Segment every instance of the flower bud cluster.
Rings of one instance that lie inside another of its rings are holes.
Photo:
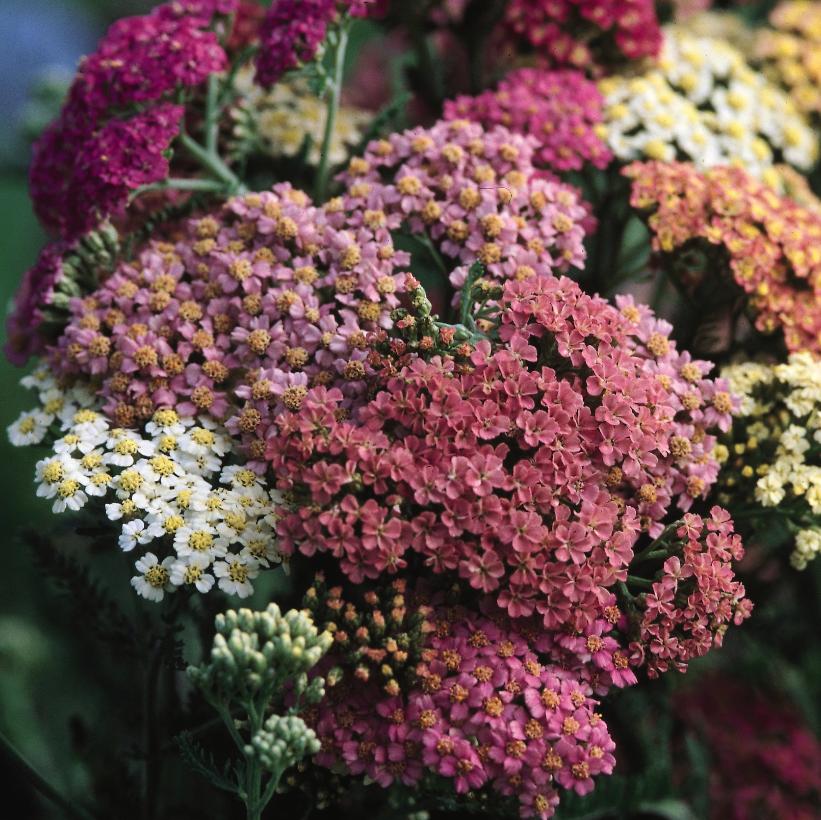
[[[254,734],[246,749],[246,754],[255,756],[266,770],[276,773],[291,767],[305,757],[315,755],[320,749],[320,744],[314,731],[306,725],[301,717],[294,715],[282,715],[274,714],[267,719],[260,730]]]
[[[210,701],[222,704],[245,703],[263,692],[280,701],[286,694],[286,683],[290,685],[290,694],[296,702],[317,703],[324,694],[324,682],[317,676],[309,682],[307,672],[316,665],[332,644],[331,634],[319,631],[309,615],[303,611],[291,610],[282,614],[277,604],[272,603],[263,611],[231,610],[218,614],[215,620],[216,632],[209,660],[198,667],[189,667],[188,674],[196,686],[204,691]]]

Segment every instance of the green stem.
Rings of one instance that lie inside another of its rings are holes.
[[[188,135],[183,133],[179,137],[181,143],[192,156],[216,179],[224,183],[228,193],[234,193],[243,191],[244,187],[239,179],[216,153],[212,153],[207,150]]]
[[[665,549],[659,549],[661,550],[656,550],[643,554],[640,559],[632,561],[632,564],[641,563],[659,558],[666,558],[670,556],[670,553]]]
[[[344,22],[339,30],[335,54],[333,77],[331,81],[331,92],[327,102],[326,120],[321,149],[321,156],[315,182],[314,198],[317,203],[323,202],[326,198],[331,168],[330,163],[331,146],[335,130],[337,117],[340,104],[348,37],[347,27]]]
[[[648,589],[652,589],[652,582],[646,579],[636,576],[628,574],[627,579],[628,584],[632,584],[641,588]]]
[[[219,92],[217,74],[211,74],[208,79],[206,97],[205,128],[205,150],[212,155],[217,155],[217,150],[219,123],[219,108],[218,104]]]
[[[60,809],[71,820],[93,820],[93,816],[88,812],[80,807],[75,805],[57,791],[21,754],[0,731],[0,748],[13,769],[38,792]]]
[[[158,791],[158,782],[160,770],[160,752],[157,734],[157,717],[156,713],[157,689],[164,646],[164,640],[157,640],[152,652],[148,667],[145,675],[143,695],[143,751],[145,756],[143,817],[147,820],[152,820],[156,815],[156,810]]]
[[[225,189],[225,184],[214,180],[190,178],[170,178],[163,181],[142,186],[136,189],[131,195],[132,200],[144,193],[153,191],[174,190],[201,192],[217,192]]]

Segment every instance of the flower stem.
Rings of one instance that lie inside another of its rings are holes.
[[[326,199],[331,167],[330,162],[331,146],[335,130],[337,117],[340,104],[346,52],[348,41],[348,30],[344,21],[339,30],[335,53],[333,77],[331,81],[330,94],[327,101],[326,121],[321,148],[321,156],[315,182],[314,198],[318,204]]]
[[[182,144],[191,155],[202,165],[204,169],[210,172],[215,179],[223,183],[227,193],[231,194],[243,191],[244,187],[239,179],[215,152],[210,152],[187,134],[183,133],[178,136]]]
[[[21,754],[0,731],[0,750],[12,768],[16,770],[22,778],[28,781],[35,790],[62,810],[66,817],[72,820],[93,820],[93,816],[88,812],[80,807],[75,805],[57,791]]]
[[[648,589],[652,589],[653,583],[646,579],[636,576],[628,574],[627,579],[627,583],[642,588]]]
[[[218,104],[219,94],[218,80],[216,74],[211,74],[208,78],[206,97],[205,128],[205,150],[210,154],[217,155],[217,148],[219,124],[219,108]]]

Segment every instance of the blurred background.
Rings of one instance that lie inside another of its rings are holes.
[[[76,645],[64,638],[80,625],[65,622],[65,608],[46,592],[29,550],[15,536],[22,526],[35,524],[50,512],[32,491],[33,452],[10,447],[4,430],[27,405],[27,395],[16,385],[24,373],[0,357],[0,520],[5,537],[0,588],[0,729],[57,789],[73,792],[81,786],[82,769],[71,768],[72,753],[87,722],[104,718],[95,676],[99,673],[93,662],[80,665],[65,656],[76,651]],[[32,138],[53,116],[80,57],[91,51],[107,26],[118,17],[143,11],[154,3],[135,0],[1,0],[0,5],[0,111],[0,300],[4,315],[24,270],[33,263],[44,238],[31,210],[26,179]],[[5,805],[20,820],[53,816],[20,787],[20,778],[10,777],[9,760],[1,759],[0,780],[10,788]],[[0,339],[5,343],[5,320],[0,325]]]

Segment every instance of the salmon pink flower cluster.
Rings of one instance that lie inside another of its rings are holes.
[[[434,775],[451,782],[457,795],[489,788],[496,801],[518,803],[522,817],[551,817],[564,789],[584,795],[593,789],[595,777],[613,772],[615,747],[586,677],[557,663],[544,662],[544,639],[518,632],[507,621],[487,617],[460,606],[424,608],[430,626],[421,643],[424,660],[409,672],[410,683],[391,695],[353,676],[331,687],[327,698],[307,717],[323,746],[315,761],[330,768],[342,767],[353,775],[365,775],[384,787],[398,782],[425,791]],[[339,659],[332,647],[327,663]],[[337,609],[343,607],[339,597],[331,598]]]
[[[747,295],[757,329],[769,333],[781,330],[788,350],[821,351],[821,214],[778,194],[737,167],[719,167],[700,172],[690,165],[681,163],[633,163],[623,171],[632,181],[631,204],[647,217],[647,223],[653,235],[653,249],[666,256],[682,255],[697,240],[722,253],[704,270],[683,270],[683,285],[694,293],[705,277],[728,277]]]
[[[680,527],[675,530],[679,545],[664,562],[641,605],[643,614],[640,625],[640,637],[635,649],[641,653],[649,676],[654,677],[673,668],[684,671],[689,660],[706,654],[712,646],[720,646],[728,626],[733,623],[739,624],[750,615],[752,604],[746,597],[743,584],[734,577],[732,562],[744,556],[740,536],[733,532],[733,525],[728,512],[715,506],[706,520],[695,514],[686,514]]]
[[[493,91],[487,91],[475,97],[461,96],[445,103],[445,119],[466,119],[481,123],[485,128],[501,125],[516,133],[532,136],[537,140],[534,161],[538,167],[558,172],[581,169],[587,162],[598,168],[606,168],[613,155],[596,130],[603,120],[603,99],[595,84],[578,71],[568,70],[551,71],[527,68],[509,73]]]
[[[584,266],[583,222],[587,215],[574,189],[542,178],[532,164],[537,142],[498,126],[486,131],[481,125],[460,119],[438,123],[429,129],[418,128],[370,143],[363,157],[352,160],[343,179],[347,187],[339,213],[353,213],[355,219],[385,218],[392,231],[401,228],[426,242],[440,267],[449,272],[450,283],[458,293],[466,279],[470,264],[477,259],[485,266],[487,275],[500,282],[562,272]]]
[[[728,428],[732,401],[722,382],[706,379],[706,366],[679,354],[664,331],[670,329],[626,303],[622,312],[582,292],[571,280],[537,277],[522,283],[508,283],[500,307],[499,348],[480,341],[465,372],[457,372],[451,359],[415,360],[384,386],[372,401],[360,408],[355,421],[338,421],[343,393],[322,388],[309,392],[300,411],[278,416],[279,435],[269,437],[267,451],[281,490],[298,500],[296,510],[283,509],[279,532],[283,554],[327,552],[336,558],[343,572],[356,583],[405,568],[417,552],[433,573],[456,573],[515,619],[536,614],[547,629],[584,631],[611,612],[617,601],[612,587],[625,580],[639,533],[659,534],[665,514],[676,504],[684,510],[705,494],[717,475],[712,430]]]

